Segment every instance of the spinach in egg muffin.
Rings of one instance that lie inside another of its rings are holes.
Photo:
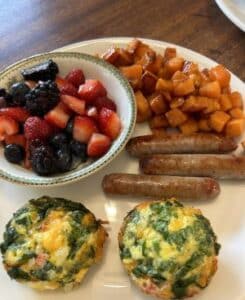
[[[42,290],[47,289],[55,289],[61,287],[69,288],[81,282],[90,267],[101,259],[103,250],[103,245],[107,235],[105,229],[90,211],[80,203],[74,202],[61,198],[54,198],[43,196],[43,197],[31,200],[23,207],[16,212],[6,226],[1,247],[3,262],[5,268],[9,276],[18,281],[26,283],[32,287]]]
[[[189,207],[185,207],[174,199],[163,201],[144,202],[134,208],[125,218],[119,236],[120,257],[125,268],[132,279],[144,292],[166,300],[171,299],[178,299],[192,296],[207,286],[211,278],[217,270],[217,257],[220,247],[209,221],[204,217],[199,209]]]

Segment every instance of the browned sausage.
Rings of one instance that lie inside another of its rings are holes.
[[[213,179],[209,178],[185,177],[170,176],[150,175],[143,175],[116,173],[107,175],[103,178],[102,186],[105,193],[124,195],[139,196],[158,198],[157,199],[174,197],[180,200],[205,200],[214,198],[219,194],[220,190],[219,183]]]
[[[216,178],[227,179],[245,179],[245,157],[240,157],[232,155],[206,155],[202,154],[188,155],[175,154],[171,155],[159,155],[150,156],[140,159],[140,166],[144,173],[149,174],[159,174],[179,176],[204,176]]]
[[[133,156],[140,157],[151,154],[167,154],[194,153],[223,153],[230,152],[236,149],[237,145],[233,139],[226,137],[222,137],[218,135],[205,133],[199,134],[194,134],[187,136],[180,134],[170,134],[165,136],[159,137],[152,135],[141,136],[133,138],[129,141],[126,147],[127,151]]]

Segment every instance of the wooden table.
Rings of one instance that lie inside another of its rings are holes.
[[[241,79],[245,80],[245,34],[233,25],[223,14],[213,0],[132,0],[68,0],[0,0],[0,68],[27,56],[61,47],[67,44],[89,39],[112,36],[136,36],[168,41],[197,51],[225,65]]]

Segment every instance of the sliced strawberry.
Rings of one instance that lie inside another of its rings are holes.
[[[93,101],[93,105],[97,107],[98,110],[100,110],[104,107],[114,111],[116,112],[117,108],[115,102],[114,104],[113,100],[110,99],[106,96],[102,96],[104,97],[99,97],[97,98]]]
[[[65,128],[71,115],[71,113],[67,106],[62,102],[60,102],[60,103],[45,115],[44,118],[47,121],[51,124],[60,128]]]
[[[93,134],[90,139],[87,148],[87,152],[88,156],[93,157],[97,157],[101,156],[107,152],[110,147],[111,143],[111,141],[109,137],[103,134],[97,133],[93,133]]]
[[[57,76],[55,80],[56,83],[59,89],[62,94],[70,95],[76,97],[78,96],[77,90],[71,83],[64,79],[58,76]]]
[[[92,118],[96,120],[97,122],[98,116],[98,111],[96,107],[89,107],[86,112],[86,114],[87,116]]]
[[[85,113],[85,101],[82,100],[78,98],[72,96],[66,95],[61,95],[61,101],[70,109],[80,115],[84,115]]]
[[[30,116],[26,121],[24,125],[24,132],[26,139],[30,140],[39,139],[44,140],[51,136],[53,134],[53,130],[51,125],[45,120],[39,117],[35,116]]]
[[[102,132],[113,140],[116,139],[119,134],[121,130],[121,122],[118,115],[113,111],[109,109],[105,108],[103,108],[100,110],[99,117],[99,125]]]
[[[83,71],[80,69],[74,69],[70,71],[65,78],[68,82],[72,84],[76,87],[78,88],[79,86],[85,82],[85,77]]]
[[[4,115],[10,117],[16,121],[22,123],[26,121],[26,120],[30,115],[30,113],[25,109],[21,107],[9,107],[5,108],[1,108],[0,111],[0,115]]]
[[[86,116],[77,116],[74,118],[73,133],[73,138],[78,141],[86,144],[92,135],[94,133],[98,132],[98,129],[95,122],[94,123],[93,119]]]
[[[25,134],[17,134],[15,135],[7,135],[5,138],[5,143],[8,144],[17,144],[23,147],[24,149],[26,144],[26,139],[24,135]]]
[[[18,133],[19,129],[19,124],[13,119],[8,116],[3,116],[5,115],[1,116],[0,117],[0,141],[3,141],[5,139],[6,135],[13,135]]]
[[[78,93],[80,98],[85,100],[85,101],[90,103],[98,97],[102,96],[106,96],[107,92],[105,88],[99,80],[98,80],[88,79],[90,80],[86,80],[85,83],[79,86]]]

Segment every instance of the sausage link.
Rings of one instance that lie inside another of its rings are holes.
[[[145,174],[158,174],[178,176],[201,176],[224,179],[245,179],[245,157],[239,157],[232,155],[201,155],[203,154],[187,155],[176,154],[170,155],[159,155],[161,154],[145,157],[140,159],[140,166]]]
[[[206,200],[215,198],[220,192],[220,187],[218,182],[213,179],[209,178],[185,177],[169,176],[134,174],[115,173],[107,175],[103,178],[102,186],[105,193],[124,195],[139,196],[150,197],[160,199],[173,197],[180,200]]]
[[[127,151],[133,156],[140,157],[151,154],[165,154],[198,153],[225,153],[230,152],[236,149],[237,145],[234,140],[228,137],[222,137],[218,135],[205,133],[201,134],[194,134],[187,136],[180,134],[173,134],[159,137],[152,135],[141,136],[133,138],[129,141],[126,147]]]

